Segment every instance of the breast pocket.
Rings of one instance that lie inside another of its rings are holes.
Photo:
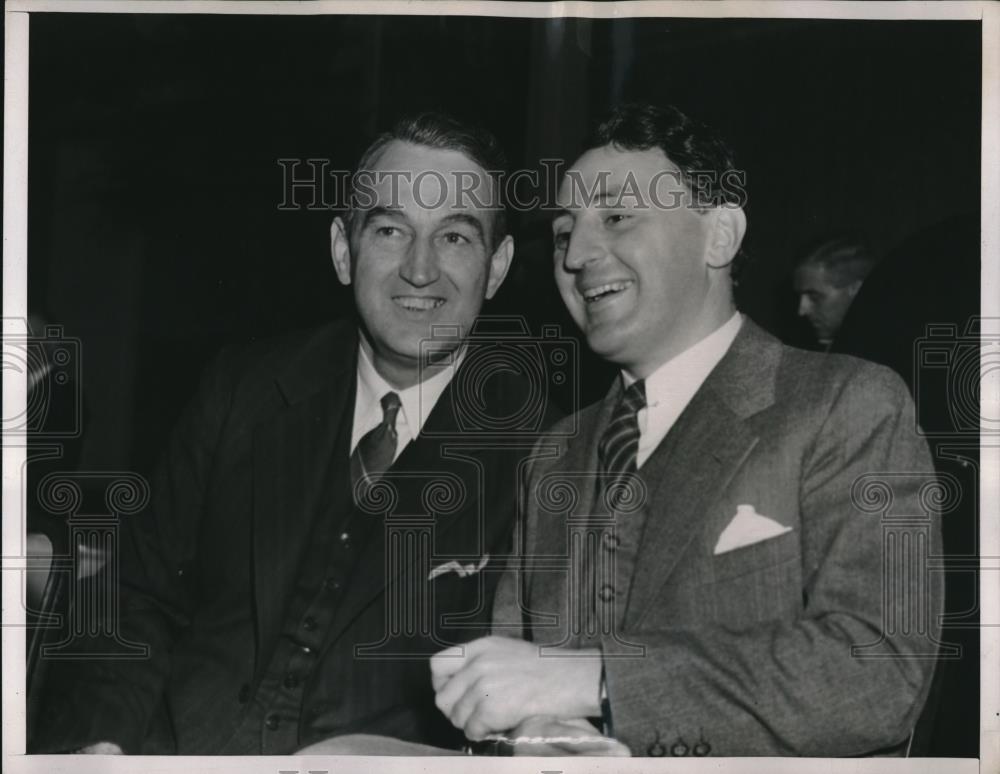
[[[781,535],[711,557],[704,578],[704,585],[699,589],[702,601],[715,621],[726,628],[741,629],[767,621],[795,615],[801,608],[801,556],[798,532],[794,530]]]

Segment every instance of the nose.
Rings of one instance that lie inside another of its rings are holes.
[[[606,254],[606,246],[603,238],[598,229],[587,224],[578,222],[572,229],[563,262],[564,270],[574,272],[581,270],[586,264],[599,259]]]
[[[812,306],[811,302],[807,296],[803,294],[800,297],[797,313],[799,317],[807,316],[810,314]]]
[[[423,287],[433,284],[440,276],[437,252],[428,239],[416,239],[410,246],[400,268],[399,274],[405,281],[416,287]]]

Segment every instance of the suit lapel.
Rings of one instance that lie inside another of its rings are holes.
[[[264,668],[272,642],[279,632],[316,517],[323,512],[329,487],[348,487],[349,466],[335,462],[347,458],[355,392],[356,336],[347,336],[336,342],[327,341],[308,350],[280,376],[276,386],[286,402],[285,407],[255,430],[253,441],[253,570],[256,617],[257,673]]]
[[[748,419],[773,404],[781,344],[746,318],[739,333],[727,353],[709,375],[670,431],[640,471],[648,492],[645,523],[626,609],[626,623],[630,628],[639,624],[644,614],[655,604],[658,593],[708,518],[706,510],[716,495],[723,490],[757,443],[758,437]]]
[[[390,553],[387,543],[387,532],[394,522],[404,529],[403,521],[410,521],[405,517],[416,517],[418,523],[433,515],[433,539],[429,547],[432,554],[448,544],[444,537],[461,522],[481,524],[481,503],[475,494],[482,489],[482,482],[477,480],[478,467],[471,463],[445,453],[447,445],[463,440],[453,409],[453,388],[457,375],[444,390],[431,412],[420,434],[401,453],[388,472],[386,478],[398,491],[398,498],[392,514],[366,515],[378,521],[364,547],[356,565],[349,592],[335,615],[326,646],[336,640],[361,613],[403,572],[420,573],[412,578],[414,583],[425,584],[430,567],[412,568],[413,554]],[[425,485],[433,479],[458,480],[458,491],[465,491],[465,503],[453,511],[440,514],[427,514],[423,494]],[[465,541],[462,548],[476,549]],[[432,588],[426,587],[426,593],[432,593]]]
[[[712,391],[701,391],[685,411],[667,437],[640,472],[649,489],[646,519],[625,615],[630,627],[638,623],[645,612],[654,605],[657,594],[704,523],[706,506],[724,487],[757,442],[757,438]]]

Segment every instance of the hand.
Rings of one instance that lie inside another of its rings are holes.
[[[436,704],[456,728],[463,729],[469,740],[479,740],[490,733],[503,732],[515,727],[531,715],[542,715],[559,718],[577,718],[600,715],[600,682],[602,666],[601,654],[598,649],[562,650],[566,655],[541,655],[539,645],[506,637],[492,636],[441,651],[431,658],[432,682],[437,695]]]
[[[117,755],[123,755],[124,753],[120,746],[112,742],[103,741],[83,747],[75,752],[78,754]]]
[[[608,757],[627,757],[631,755],[629,748],[617,740],[603,735],[588,721],[582,718],[570,719],[560,719],[542,716],[532,716],[523,721],[509,736],[514,756],[561,756],[578,755]]]

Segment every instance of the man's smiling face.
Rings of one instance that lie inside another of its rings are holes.
[[[729,297],[715,292],[707,263],[712,224],[712,213],[696,210],[679,174],[661,150],[623,151],[606,145],[586,152],[565,175],[559,194],[561,213],[553,220],[555,276],[562,298],[595,353],[642,378],[715,328],[723,311],[719,302]]]
[[[363,344],[382,376],[398,387],[406,387],[431,373],[420,368],[421,343],[432,336],[434,326],[450,326],[459,333],[452,339],[456,348],[467,335],[485,300],[494,296],[506,273],[514,247],[509,237],[492,250],[493,213],[484,205],[493,202],[491,184],[486,172],[462,153],[393,140],[382,152],[370,173],[368,190],[371,206],[355,212],[349,236],[338,219],[333,232],[334,263],[341,282],[353,285],[355,299],[364,329]]]

